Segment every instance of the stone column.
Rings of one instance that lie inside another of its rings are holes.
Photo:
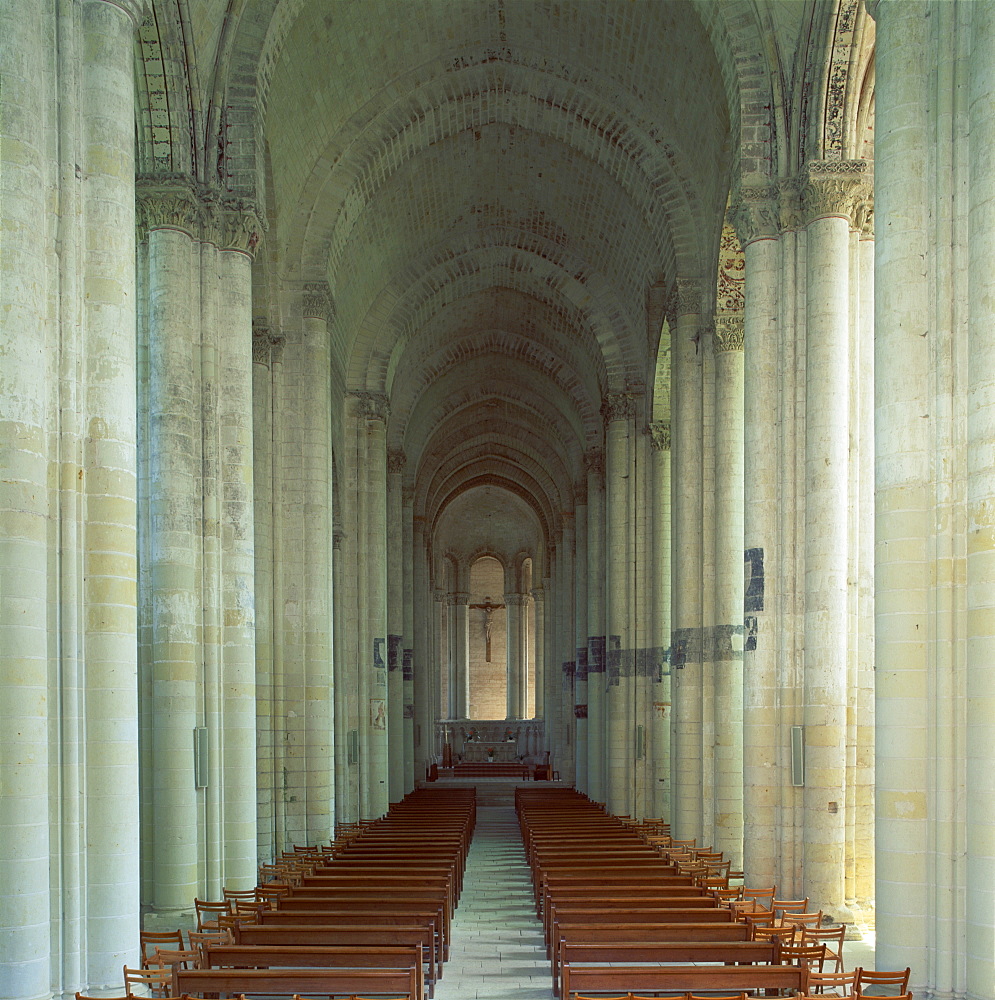
[[[145,779],[151,783],[154,824],[152,908],[164,923],[174,922],[191,909],[198,890],[198,794],[194,771],[194,730],[203,722],[198,718],[197,689],[199,680],[196,530],[198,523],[197,469],[200,446],[198,427],[190,415],[199,396],[193,356],[199,352],[199,298],[190,294],[197,273],[194,267],[197,248],[189,233],[199,225],[199,207],[192,190],[179,188],[174,192],[149,192],[142,206],[149,224],[148,241],[148,447],[143,459],[149,469],[150,517],[147,567],[143,575],[148,583],[151,642],[152,701],[151,772]]]
[[[674,306],[675,322],[672,339],[672,376],[671,421],[673,474],[672,483],[673,537],[672,578],[673,633],[671,645],[672,735],[672,828],[676,837],[700,837],[700,805],[702,789],[701,735],[702,595],[703,536],[702,517],[702,413],[703,403],[702,358],[699,342],[700,291],[696,280],[678,279]]]
[[[629,485],[633,448],[632,433],[636,406],[629,395],[617,394],[606,399],[603,409],[606,442],[605,477],[606,503],[606,589],[607,695],[605,701],[606,731],[606,791],[608,811],[617,815],[631,815],[634,801],[633,775],[634,739],[634,653],[629,614],[633,595],[630,581],[633,525],[631,496]]]
[[[562,532],[558,529],[553,532],[553,543],[551,547],[549,586],[544,588],[548,599],[546,622],[546,641],[547,661],[544,679],[544,701],[545,747],[555,758],[556,744],[559,735],[560,707],[558,697],[562,672],[561,647],[559,641],[559,624],[562,618],[562,594],[560,564],[562,549]]]
[[[469,606],[471,595],[465,592],[458,592],[451,595],[452,601],[450,608],[454,623],[452,653],[455,665],[455,700],[451,699],[454,709],[454,718],[468,718],[469,704]]]
[[[652,751],[652,795],[648,797],[647,808],[651,817],[671,822],[671,732],[671,667],[664,653],[669,646],[671,627],[671,447],[670,420],[663,421],[653,421],[648,427],[652,444],[652,523],[652,560],[653,627],[652,640],[661,666],[658,679],[652,689],[651,731],[649,741]]]
[[[542,718],[544,713],[545,653],[545,637],[546,633],[545,612],[545,589],[540,587],[532,589],[532,595],[535,607],[535,675],[534,679],[535,701],[535,717]]]
[[[302,440],[301,465],[301,546],[296,555],[300,568],[303,599],[300,610],[300,641],[304,660],[304,700],[305,728],[304,745],[306,785],[306,843],[324,843],[334,836],[335,802],[334,769],[334,671],[332,610],[333,578],[331,387],[328,326],[333,308],[327,283],[305,283],[303,290],[302,344],[297,354],[298,406]]]
[[[64,724],[85,731],[85,745],[74,744],[69,759],[79,754],[86,765],[78,772],[79,794],[86,803],[80,845],[86,858],[78,889],[84,900],[82,980],[93,987],[119,983],[118,969],[134,952],[139,905],[136,559],[136,346],[134,95],[133,52],[137,5],[88,0],[81,8],[81,165],[84,178],[82,224],[82,347],[77,404],[85,419],[81,475],[82,611],[75,638],[84,653],[83,673],[77,675],[80,720],[66,719]],[[78,886],[62,886],[67,902]]]
[[[57,835],[50,839],[48,777],[56,762],[49,759],[49,716],[57,711],[49,699],[50,638],[49,631],[49,491],[50,435],[55,398],[51,358],[59,342],[50,326],[46,271],[50,249],[37,230],[49,207],[48,116],[54,109],[38,77],[51,57],[50,4],[37,2],[0,6],[0,74],[3,80],[3,109],[0,126],[3,160],[0,175],[0,227],[3,233],[3,252],[0,256],[0,357],[0,570],[0,767],[5,778],[0,803],[0,936],[6,954],[18,960],[0,963],[0,998],[48,998],[52,990],[50,853],[57,850]],[[80,908],[74,907],[72,935],[77,968],[72,983],[80,983]],[[81,456],[73,478],[84,476]],[[80,778],[70,786],[78,800]],[[73,881],[79,883],[79,859]]]
[[[560,556],[557,562],[559,569],[558,592],[559,618],[557,636],[560,659],[556,692],[558,726],[555,759],[555,769],[559,771],[562,780],[572,784],[574,779],[575,758],[574,753],[574,716],[573,712],[574,696],[575,651],[574,596],[574,515],[572,511],[561,513],[562,528]]]
[[[274,709],[273,686],[274,627],[273,596],[273,398],[270,362],[270,331],[262,325],[253,328],[253,487],[255,510],[253,522],[254,540],[256,615],[255,655],[257,756],[256,767],[257,805],[257,857],[275,857],[275,744],[273,728]]]
[[[412,587],[414,623],[412,661],[415,721],[414,740],[414,772],[416,780],[424,778],[427,767],[436,754],[434,735],[435,721],[442,713],[435,694],[436,687],[431,680],[438,675],[440,667],[434,643],[435,631],[431,624],[438,620],[438,608],[430,588],[424,532],[425,518],[420,515],[413,515],[412,522],[413,583]]]
[[[715,617],[717,624],[713,642],[715,679],[714,822],[714,846],[739,869],[742,862],[743,840],[743,575],[741,571],[743,556],[743,495],[744,427],[743,318],[735,315],[717,315],[714,342],[715,372]]]
[[[995,502],[995,286],[991,268],[991,251],[995,241],[995,177],[990,156],[995,132],[995,2],[988,0],[971,5],[970,109],[969,296],[967,433],[968,509],[969,524],[967,550],[966,817],[967,884],[966,985],[969,996],[995,996],[995,964],[988,958],[995,953],[995,692]]]
[[[361,733],[365,732],[366,768],[365,781],[369,798],[365,819],[375,819],[385,814],[389,806],[388,769],[388,740],[389,710],[387,682],[387,503],[387,480],[386,429],[389,407],[385,396],[369,393],[362,396],[367,440],[366,465],[364,470],[367,495],[366,549],[367,567],[367,628],[371,642],[366,684],[365,712],[361,706]]]
[[[404,795],[414,790],[416,779],[424,778],[424,768],[416,763],[415,742],[416,735],[414,665],[415,630],[415,556],[414,551],[413,488],[405,483],[402,488],[402,545],[403,553],[402,566],[403,628],[404,642],[402,650],[404,772]]]
[[[839,920],[850,915],[845,906],[845,813],[841,793],[846,783],[847,669],[849,647],[848,560],[849,511],[850,366],[849,235],[855,195],[860,184],[866,185],[865,162],[810,162],[802,200],[807,220],[807,284],[805,601],[805,892],[816,906]]]
[[[234,202],[224,206],[221,251],[218,255],[219,274],[217,311],[218,375],[219,484],[222,494],[219,506],[218,545],[221,557],[219,633],[221,676],[216,687],[221,720],[216,731],[220,752],[221,786],[213,791],[219,799],[220,878],[224,886],[242,889],[254,886],[257,878],[256,835],[255,623],[253,497],[252,352],[252,256],[262,227],[253,209]],[[327,532],[323,532],[325,577],[316,589],[327,601],[329,560]],[[324,830],[328,830],[328,775],[323,768]],[[324,750],[328,749],[327,685],[323,690]],[[320,657],[327,664],[327,630],[321,622],[322,649]]]
[[[392,450],[387,454],[387,654],[388,746],[389,802],[399,802],[404,794],[404,676],[403,672],[404,560],[402,511],[402,477],[406,462],[404,451]]]
[[[778,331],[779,251],[776,188],[743,188],[735,219],[745,258],[744,318],[744,537],[745,559],[743,698],[744,869],[756,885],[783,884],[780,877],[781,831],[778,814],[784,772],[781,765],[788,748],[788,728],[780,723],[777,678],[778,629],[775,603],[781,578],[776,571],[780,554],[779,503],[783,503],[778,458],[782,448],[777,429],[785,423],[779,401],[779,351]]]
[[[506,719],[522,719],[521,705],[522,683],[522,648],[521,635],[523,628],[523,595],[516,593],[507,593],[502,597],[506,607],[507,648],[506,665]]]
[[[590,449],[585,455],[587,482],[588,547],[587,551],[588,601],[587,625],[588,715],[587,735],[588,749],[587,779],[589,796],[595,801],[603,804],[606,800],[605,777],[605,703],[606,665],[604,599],[604,587],[606,575],[604,538],[604,453],[599,449]]]
[[[333,619],[333,695],[335,807],[334,824],[358,822],[358,806],[350,786],[349,737],[350,726],[349,701],[355,702],[355,689],[347,680],[345,668],[345,643],[340,622]],[[333,527],[333,604],[344,599],[343,572],[343,556],[344,530],[337,525]]]
[[[588,599],[588,542],[587,483],[585,479],[574,485],[574,503],[575,515],[574,614],[575,660],[573,713],[575,740],[574,756],[575,764],[575,788],[585,794],[588,790],[588,677],[587,673]]]

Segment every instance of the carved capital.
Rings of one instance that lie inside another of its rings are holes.
[[[669,451],[671,448],[671,429],[669,421],[652,421],[647,426],[646,431],[649,436],[654,449],[658,451]]]
[[[264,222],[255,205],[251,202],[238,199],[223,199],[215,213],[217,244],[220,249],[240,252],[253,257],[264,232]]]
[[[586,506],[587,502],[587,482],[585,478],[574,483],[572,492],[575,506]]]
[[[740,316],[716,316],[713,340],[713,353],[721,353],[731,351],[744,351],[744,318]]]
[[[801,198],[801,185],[798,179],[788,179],[780,183],[778,190],[778,203],[779,225],[782,232],[797,231],[803,228],[803,220]]]
[[[599,477],[603,477],[605,467],[604,452],[599,448],[592,448],[587,451],[584,456],[585,467],[589,475],[593,475]]]
[[[517,593],[503,594],[503,601],[506,606],[512,607],[516,606],[519,607],[527,605],[528,595]]]
[[[533,600],[538,603],[543,602],[545,596],[544,589],[540,587],[531,589],[530,594]]]
[[[327,282],[315,282],[303,284],[302,312],[305,318],[320,319],[330,323],[332,316],[332,303],[330,291]]]
[[[634,397],[627,393],[611,393],[604,399],[601,409],[602,415],[606,423],[634,418],[636,410]]]
[[[674,294],[674,312],[675,316],[698,314],[701,310],[701,282],[696,278],[679,278],[676,283]]]
[[[182,231],[194,238],[200,237],[204,221],[204,208],[196,183],[186,175],[176,174],[164,176],[140,176],[136,183],[136,227],[139,240],[145,239],[148,233],[156,229],[173,229]]]
[[[870,196],[872,182],[872,167],[868,160],[820,160],[808,162],[802,182],[802,202],[805,221],[809,223],[821,218],[836,216],[848,219],[852,225],[855,221],[857,205]]]
[[[378,420],[386,423],[390,413],[388,397],[383,393],[357,392],[351,394],[355,402],[357,416],[361,419],[372,420]]]
[[[734,228],[741,243],[744,247],[751,242],[760,239],[777,237],[779,233],[779,190],[775,185],[761,187],[743,186],[737,192],[729,216],[730,221]]]
[[[286,341],[283,336],[275,335],[270,335],[270,356],[272,364],[282,364],[283,358],[283,353]]]
[[[270,355],[271,337],[269,327],[259,326],[254,324],[252,332],[252,347],[253,363],[259,364],[269,367],[270,361]]]
[[[452,592],[447,595],[446,601],[449,606],[468,606],[471,600],[471,596],[469,593],[459,592]]]
[[[403,450],[397,449],[388,449],[387,454],[387,474],[398,474],[403,473],[406,465],[406,456]]]

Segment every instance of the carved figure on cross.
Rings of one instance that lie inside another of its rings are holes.
[[[491,603],[490,594],[485,598],[485,602],[480,604],[471,604],[469,607],[484,610],[485,659],[486,663],[491,661],[491,644],[493,617],[495,611],[504,608],[505,604],[499,604]]]

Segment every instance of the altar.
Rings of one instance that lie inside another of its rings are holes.
[[[501,763],[507,763],[514,762],[518,756],[517,747],[517,742],[504,742],[485,745],[478,743],[468,743],[463,746],[463,761],[470,763],[480,763],[490,761]]]

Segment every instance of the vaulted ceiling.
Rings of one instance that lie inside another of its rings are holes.
[[[404,452],[418,512],[432,519],[464,492],[488,484],[526,501],[508,507],[538,518],[548,545],[561,513],[572,509],[586,453],[603,445],[602,401],[613,392],[640,396],[647,420],[654,415],[653,393],[666,393],[667,338],[661,339],[664,296],[679,276],[712,281],[731,176],[741,164],[744,108],[770,107],[770,66],[790,56],[812,11],[808,3],[740,0],[335,0],[192,0],[179,3],[176,31],[198,55],[199,75],[190,81],[191,120],[227,115],[230,134],[246,137],[222,151],[229,184],[253,187],[270,220],[264,261],[268,284],[327,281],[334,306],[330,332],[335,373],[344,391],[384,393],[389,397],[388,447]],[[210,162],[208,141],[199,159]]]

